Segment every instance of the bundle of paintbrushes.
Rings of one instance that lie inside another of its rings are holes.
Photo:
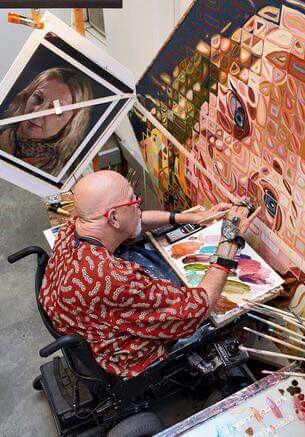
[[[288,306],[288,311],[276,308],[268,305],[247,300],[248,305],[255,314],[248,313],[248,316],[266,326],[268,333],[261,332],[247,327],[242,328],[246,331],[277,344],[282,348],[282,352],[256,349],[240,346],[240,349],[252,353],[264,356],[286,358],[286,359],[300,362],[301,366],[305,361],[305,318],[297,316]],[[265,370],[261,373],[266,374],[274,373],[271,371]],[[277,373],[287,374],[287,372],[283,372],[277,371]],[[305,374],[301,373],[297,376],[301,376],[305,377]],[[285,353],[287,349],[290,353]]]

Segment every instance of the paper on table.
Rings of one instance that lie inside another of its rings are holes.
[[[65,225],[62,224],[57,226],[56,226],[43,231],[45,237],[51,249],[53,249],[58,232],[61,227]]]

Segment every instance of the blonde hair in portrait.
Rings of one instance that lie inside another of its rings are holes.
[[[46,70],[38,74],[31,83],[27,85],[25,89],[18,93],[5,112],[5,117],[11,117],[25,114],[25,110],[28,99],[32,96],[36,89],[43,84],[51,80],[55,80],[65,85],[69,88],[72,98],[72,103],[78,103],[92,99],[93,95],[91,86],[89,81],[85,75],[72,68],[60,67],[54,67]],[[83,139],[87,130],[90,118],[90,108],[84,108],[73,111],[72,116],[67,123],[55,137],[55,139],[44,139],[45,143],[52,142],[53,146],[57,150],[58,159],[56,165],[50,172],[54,175],[58,174],[72,155]],[[13,143],[15,134],[18,128],[19,124],[7,128],[9,140]],[[57,96],[60,101],[61,95]]]

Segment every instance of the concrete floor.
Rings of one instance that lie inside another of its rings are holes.
[[[41,199],[23,190],[0,179],[0,230],[0,245],[2,249],[0,255],[0,371],[0,437],[52,437],[57,435],[51,414],[46,400],[43,394],[36,392],[32,389],[32,381],[38,375],[40,365],[45,361],[37,355],[40,348],[52,341],[51,337],[43,326],[36,305],[34,294],[34,277],[36,258],[29,257],[11,266],[6,260],[8,255],[25,247],[34,244],[49,249],[42,232],[50,226]],[[188,416],[211,403],[211,401],[199,402],[180,395],[175,402],[171,401],[162,403],[158,412],[165,425],[169,426]],[[213,393],[213,402],[218,401],[217,393]]]
[[[43,395],[33,390],[31,385],[34,378],[39,372],[39,367],[43,361],[38,354],[39,349],[51,341],[51,337],[43,327],[36,307],[34,295],[34,272],[36,259],[32,256],[13,265],[7,263],[6,258],[11,253],[32,244],[40,245],[48,249],[42,231],[50,226],[40,198],[0,179],[0,245],[1,249],[0,258],[0,393],[0,437],[51,437],[56,436],[55,427],[46,401]]]

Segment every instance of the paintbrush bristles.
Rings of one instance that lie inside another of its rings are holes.
[[[265,338],[274,342],[282,345],[288,348],[305,353],[305,348],[303,349],[299,347],[292,345],[289,343],[279,339],[273,336],[268,335],[249,328],[247,327],[243,327],[243,328],[245,331],[253,333],[263,338]]]
[[[243,346],[239,346],[239,348],[240,350],[252,353],[255,353],[267,356],[281,357],[286,358],[291,360],[300,361],[305,361],[305,358],[297,356],[281,353],[264,350],[261,350],[252,348],[248,348]]]

